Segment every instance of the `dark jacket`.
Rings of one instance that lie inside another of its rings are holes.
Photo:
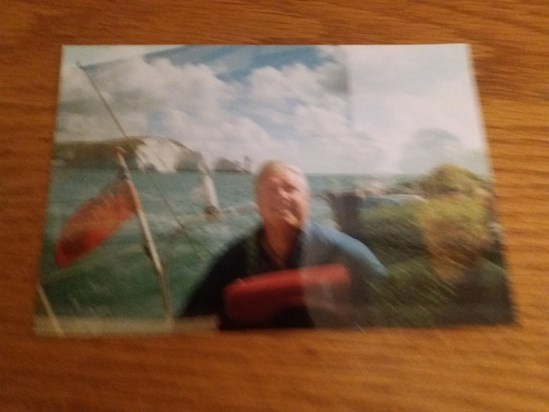
[[[206,275],[199,283],[184,306],[181,312],[182,316],[196,316],[212,314],[217,314],[223,319],[223,291],[225,287],[237,279],[259,274],[280,270],[336,263],[344,264],[349,271],[351,280],[351,297],[353,302],[357,304],[367,303],[368,297],[368,285],[372,282],[385,277],[386,271],[384,267],[369,249],[361,242],[339,231],[329,227],[309,222],[301,232],[292,248],[292,252],[283,267],[273,259],[261,245],[262,227],[246,237],[231,245],[225,253],[215,261]]]

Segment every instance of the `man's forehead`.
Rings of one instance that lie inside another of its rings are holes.
[[[265,182],[277,183],[280,182],[295,182],[304,183],[304,179],[301,174],[291,169],[287,168],[280,168],[271,171],[265,175],[263,177],[262,181]]]
[[[279,169],[274,169],[267,173],[266,176],[268,178],[289,177],[287,176],[297,177],[298,173],[297,172],[287,168],[277,168]]]
[[[272,161],[266,163],[261,169],[255,180],[255,189],[256,191],[262,187],[277,183],[282,184],[291,184],[298,187],[304,191],[308,192],[309,188],[306,176],[305,175],[302,170],[295,166],[280,162]]]

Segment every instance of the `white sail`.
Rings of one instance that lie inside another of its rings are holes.
[[[191,195],[193,200],[202,206],[205,214],[210,218],[215,219],[218,217],[220,209],[218,198],[214,183],[209,169],[203,161],[199,168],[202,173],[202,175],[199,181],[192,191]]]

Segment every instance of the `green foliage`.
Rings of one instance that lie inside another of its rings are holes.
[[[452,164],[442,164],[434,169],[425,177],[419,180],[418,185],[421,190],[428,196],[435,196],[453,194],[457,193],[469,196],[473,196],[481,189],[486,188],[486,183],[478,176],[468,170]]]
[[[452,294],[452,290],[451,285],[437,278],[432,271],[426,260],[422,258],[411,259],[411,260],[393,265],[389,268],[389,275],[385,284],[384,298],[383,301],[390,301],[394,303],[409,304],[433,304],[438,305],[446,303]]]
[[[432,272],[424,258],[416,258],[408,261],[388,266],[389,273],[386,280],[374,286],[372,294],[372,306],[377,316],[370,320],[381,324],[407,326],[432,326],[437,324],[437,320],[453,297],[455,293],[453,285],[437,278]]]
[[[476,275],[463,282],[452,282],[441,279],[433,270],[429,259],[421,257],[387,266],[388,275],[385,280],[372,286],[370,305],[362,311],[362,325],[367,326],[406,326],[427,327],[456,324],[470,323],[487,324],[512,321],[512,307],[509,297],[506,274],[502,268],[484,260],[474,270]]]
[[[487,185],[482,179],[467,170],[451,165],[441,165],[426,177],[417,181],[417,185],[427,197],[426,201],[399,205],[381,206],[361,211],[359,217],[361,238],[387,267],[389,276],[382,282],[372,285],[371,303],[362,314],[363,325],[427,326],[473,323],[495,323],[512,321],[512,310],[505,271],[502,267],[483,259],[494,245],[488,226],[491,216]],[[405,186],[414,188],[414,181],[408,180]]]
[[[458,199],[450,198],[432,199],[423,204],[418,215],[418,221],[421,227],[428,254],[439,276],[449,279],[462,277],[472,267],[478,264],[480,258],[490,245],[490,236],[487,225],[487,211],[484,202],[472,198]]]
[[[446,165],[438,168],[430,175],[421,181],[424,187],[429,187],[432,194],[438,195],[421,202],[416,202],[397,205],[382,206],[361,210],[359,214],[359,238],[372,249],[384,264],[390,264],[425,255],[426,251],[431,256],[438,255],[445,264],[469,265],[490,246],[490,235],[488,230],[489,212],[486,197],[478,196],[479,191],[483,184],[482,180],[466,170],[455,166]],[[445,192],[449,196],[440,196]],[[455,196],[456,192],[463,195]]]
[[[411,204],[385,206],[364,210],[360,213],[360,224],[361,228],[360,237],[374,252],[383,263],[388,264],[409,259],[423,253],[424,249],[421,228],[418,223],[417,218],[418,209],[420,204]]]

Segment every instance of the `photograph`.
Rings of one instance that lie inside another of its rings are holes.
[[[441,328],[513,324],[512,277],[505,262],[505,235],[497,215],[497,200],[470,45],[464,44],[397,45],[63,45],[59,74],[57,113],[52,146],[50,178],[33,327],[37,335],[58,336],[136,335],[288,329],[330,329],[364,331],[374,328]]]

